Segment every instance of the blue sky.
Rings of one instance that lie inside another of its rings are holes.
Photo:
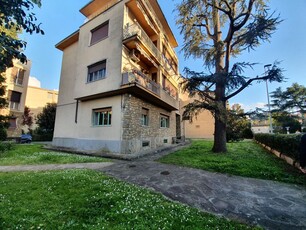
[[[265,43],[255,50],[248,53],[246,52],[234,61],[244,61],[254,63],[259,63],[254,69],[246,72],[250,77],[253,77],[262,74],[264,70],[263,65],[272,63],[277,60],[282,61],[281,66],[285,71],[286,82],[269,84],[269,90],[272,91],[278,87],[286,88],[296,82],[302,85],[306,86],[306,47],[305,43],[306,37],[306,18],[304,11],[306,4],[306,0],[294,0],[294,4],[287,0],[271,0],[269,4],[271,9],[281,16],[284,21],[280,25],[277,30],[272,36],[270,43]],[[56,49],[54,45],[78,29],[85,19],[79,11],[90,0],[67,0],[63,1],[55,0],[42,0],[42,8],[34,10],[43,30],[45,31],[45,36],[24,34],[20,37],[28,42],[26,54],[32,61],[32,66],[31,75],[41,81],[43,88],[54,89],[58,89],[60,75],[62,56],[62,52]],[[231,104],[236,103],[242,104],[246,110],[259,105],[263,105],[267,103],[265,83],[255,83],[229,101]],[[173,11],[178,0],[159,0],[162,9],[181,47],[183,40],[175,23],[176,15]],[[176,50],[179,57],[181,71],[186,66],[194,70],[203,71],[203,65],[201,60],[185,60],[179,46]]]

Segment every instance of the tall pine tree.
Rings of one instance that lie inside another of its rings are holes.
[[[193,71],[188,68],[184,68],[184,74],[183,89],[189,92],[191,96],[198,95],[201,99],[189,104],[185,107],[184,117],[192,117],[200,111],[205,109],[211,111],[215,118],[214,144],[213,152],[227,152],[226,143],[227,111],[226,106],[227,101],[239,93],[254,81],[274,81],[281,82],[283,79],[282,71],[276,64],[263,76],[259,76],[252,78],[243,75],[245,67],[252,67],[252,63],[231,63],[231,57],[236,56],[247,50],[252,50],[259,46],[263,41],[268,41],[277,26],[281,21],[279,17],[268,13],[268,7],[263,0],[183,0],[177,5],[178,17],[177,23],[180,27],[184,38],[184,43],[183,50],[186,58],[192,57],[202,59],[205,66],[208,72],[197,72]]]

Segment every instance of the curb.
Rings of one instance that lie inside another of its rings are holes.
[[[293,159],[290,157],[266,145],[262,144],[262,143],[255,140],[256,143],[260,145],[271,153],[272,153],[279,158],[283,159],[287,163],[290,165],[299,169],[300,165],[299,162],[294,159]]]

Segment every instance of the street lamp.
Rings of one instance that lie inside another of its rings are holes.
[[[270,102],[269,95],[268,85],[268,81],[266,79],[266,85],[267,97],[268,103],[269,119],[269,133],[273,133],[272,119],[271,114]],[[266,64],[268,65],[264,65],[265,76],[266,75],[267,75],[272,65],[273,64]]]

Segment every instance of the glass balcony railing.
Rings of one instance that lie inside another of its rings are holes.
[[[135,83],[143,87],[152,92],[158,96],[160,96],[160,85],[150,79],[145,74],[140,71],[135,69],[130,72],[127,72],[123,73],[122,80],[122,85],[126,85],[128,84]]]
[[[137,23],[130,25],[126,25],[123,32],[123,39],[126,39],[135,35],[137,35],[139,38],[150,51],[159,62],[161,61],[161,53],[157,48],[149,37],[146,33],[138,23]]]

